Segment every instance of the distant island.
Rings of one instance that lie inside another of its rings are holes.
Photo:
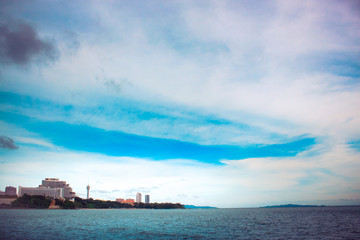
[[[200,206],[188,205],[184,205],[185,209],[217,209],[216,207],[206,206]]]
[[[51,209],[94,209],[125,208],[129,208],[152,209],[185,209],[184,205],[177,203],[136,203],[130,204],[113,201],[107,200],[109,201],[104,200],[84,199],[77,197],[72,201],[65,199],[52,199],[52,198],[39,195],[29,195],[25,194],[21,197],[19,197],[11,203],[11,208],[25,208],[46,209],[50,208]]]
[[[306,205],[290,204],[286,204],[284,205],[279,205],[269,206],[259,207],[262,208],[282,208],[297,207],[325,207],[325,205]]]

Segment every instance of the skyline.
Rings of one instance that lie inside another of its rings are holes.
[[[152,201],[179,202],[183,204],[222,207],[252,207],[283,204],[348,205],[360,204],[360,81],[360,5],[355,1],[328,1],[326,5],[313,1],[170,1],[89,1],[85,6],[78,1],[0,1],[0,189],[10,186],[35,186],[38,180],[50,176],[66,179],[80,197],[86,198],[86,186],[90,183],[92,196],[99,199],[116,199],[118,193],[128,196],[144,191],[152,196]]]
[[[65,180],[61,180],[58,178],[45,178],[40,185],[36,186],[18,186],[18,188],[11,186],[6,186],[5,192],[0,190],[1,195],[6,195],[22,197],[25,193],[31,196],[36,195],[43,195],[47,197],[66,199],[73,199],[74,197],[78,197],[74,191],[73,193],[69,182],[67,185]],[[150,195],[145,193],[144,197],[144,201],[142,201],[142,193],[137,192],[135,198],[136,196],[136,202],[138,203],[142,202],[149,203]],[[87,193],[85,199],[93,199],[90,196],[90,186],[89,183],[86,187]],[[115,201],[126,200],[118,196],[117,195]],[[125,199],[127,200],[131,200],[135,203],[134,199]],[[102,199],[94,199],[96,200],[104,200]],[[10,192],[10,195],[5,193]],[[47,191],[52,190],[54,191]],[[17,192],[18,189],[18,194]]]

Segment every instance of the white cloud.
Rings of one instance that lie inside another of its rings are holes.
[[[34,138],[28,138],[20,137],[16,137],[16,139],[15,140],[20,143],[31,144],[47,147],[52,148],[56,148],[56,146],[51,143],[50,143],[46,141]]]
[[[150,194],[153,202],[180,202],[184,204],[207,205],[222,207],[233,207],[260,206],[275,203],[286,203],[290,202],[305,203],[313,202],[317,204],[323,200],[332,200],[333,204],[344,204],[337,199],[359,199],[359,193],[360,179],[357,173],[359,167],[358,154],[345,148],[336,148],[327,153],[311,157],[305,157],[306,154],[294,157],[280,158],[260,158],[230,161],[223,160],[226,165],[210,165],[188,160],[152,161],[145,159],[122,157],[111,157],[103,155],[59,150],[55,152],[45,152],[27,148],[20,150],[18,155],[9,156],[6,162],[1,162],[0,181],[8,184],[18,186],[36,186],[46,177],[57,177],[67,181],[79,196],[85,197],[86,191],[85,187],[89,183],[91,187],[91,196],[98,199],[133,198],[138,190],[145,194]]]
[[[315,51],[339,51],[337,46],[341,46],[343,51],[354,50],[351,44],[359,35],[329,37],[334,35],[344,27],[353,28],[358,19],[353,13],[351,18],[345,14],[349,12],[345,7],[337,8],[338,4],[327,4],[326,9],[330,12],[325,15],[317,3],[307,2],[288,3],[280,0],[262,17],[248,13],[248,9],[240,3],[235,8],[229,3],[212,2],[198,6],[189,3],[181,4],[179,21],[180,29],[191,33],[190,41],[200,41],[202,45],[212,41],[228,46],[229,50],[211,54],[210,59],[205,51],[184,55],[166,42],[153,43],[146,27],[155,27],[139,17],[129,20],[131,14],[113,7],[113,4],[93,3],[101,22],[100,34],[109,34],[109,40],[104,40],[97,35],[79,35],[80,47],[75,55],[65,55],[55,64],[30,77],[34,90],[31,94],[41,94],[36,88],[46,89],[44,97],[70,104],[97,105],[97,100],[109,95],[115,98],[119,96],[160,104],[175,104],[197,108],[224,117],[256,124],[252,117],[278,119],[304,126],[298,130],[292,128],[284,130],[290,135],[308,133],[321,134],[332,129],[337,135],[345,129],[350,134],[359,124],[359,118],[353,110],[360,105],[358,91],[334,91],[334,84],[344,82],[344,77],[309,71],[302,66],[296,66],[297,58]],[[108,78],[120,85],[120,93],[109,90],[105,83]],[[251,73],[243,75],[250,69],[261,73],[262,77],[254,78]],[[341,18],[338,30],[334,30],[328,25]],[[29,84],[25,78],[14,85]],[[263,8],[254,12],[267,12]],[[352,118],[351,126],[345,122]],[[159,34],[159,28],[155,28],[155,34]],[[323,44],[331,41],[337,44]],[[244,115],[252,115],[248,120]],[[263,122],[258,124],[268,126]],[[242,116],[237,116],[240,111]],[[125,78],[127,83],[123,84]]]

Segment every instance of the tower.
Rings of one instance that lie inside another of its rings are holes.
[[[136,196],[136,202],[138,203],[142,202],[141,201],[142,196],[141,193],[138,192]]]
[[[150,196],[149,195],[145,195],[145,203],[148,204],[150,203]]]
[[[87,190],[87,199],[89,199],[89,194],[90,188],[89,183],[86,188]]]

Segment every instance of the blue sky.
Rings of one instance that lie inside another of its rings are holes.
[[[91,185],[91,193],[94,198],[109,199],[134,197],[138,191],[151,195],[152,201],[167,201],[198,205],[211,205],[221,207],[249,207],[276,204],[296,203],[301,204],[360,204],[359,150],[360,132],[360,60],[359,4],[355,1],[329,1],[326,6],[314,1],[268,1],[264,2],[242,1],[90,1],[86,3],[67,1],[1,1],[0,6],[0,189],[9,186],[38,186],[44,177],[57,177],[68,181],[80,197],[85,197],[87,182]]]

